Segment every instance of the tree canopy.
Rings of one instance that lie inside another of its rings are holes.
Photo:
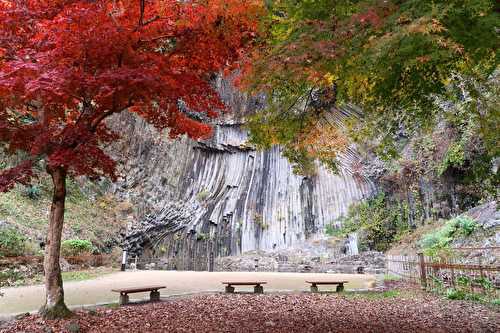
[[[431,127],[444,115],[434,101],[437,96],[450,96],[450,86],[457,86],[452,95],[463,99],[458,88],[471,78],[477,82],[486,82],[498,67],[498,38],[499,8],[494,0],[457,0],[447,1],[413,0],[382,1],[376,0],[309,0],[305,1],[277,0],[267,2],[269,12],[262,25],[265,35],[254,55],[253,67],[248,69],[250,75],[244,83],[256,91],[264,90],[268,92],[271,106],[267,111],[256,116],[250,124],[255,142],[264,146],[270,143],[282,143],[287,148],[315,159],[318,155],[302,149],[298,143],[304,135],[314,129],[321,112],[307,112],[312,92],[327,88],[334,92],[329,97],[339,106],[353,103],[364,110],[360,119],[348,122],[351,137],[358,140],[375,139],[382,143],[379,153],[394,156],[394,139],[402,132],[409,133]],[[491,137],[492,131],[498,132],[498,124],[494,125],[499,113],[490,105],[481,111],[476,105],[470,105],[469,112],[473,113],[484,130],[478,133],[491,143],[495,141]],[[473,85],[468,87],[478,96],[482,93]],[[457,74],[466,79],[456,82]],[[345,149],[341,143],[337,150]],[[493,143],[491,149],[497,149]]]
[[[8,190],[16,181],[23,182],[28,181],[33,161],[46,158],[48,165],[63,166],[75,175],[108,176],[114,177],[115,162],[103,151],[102,145],[116,139],[116,133],[111,132],[103,121],[112,115],[127,110],[136,113],[160,129],[169,128],[170,137],[186,134],[195,139],[207,136],[211,130],[206,121],[225,108],[209,81],[210,76],[235,63],[256,32],[256,17],[260,7],[257,1],[219,0],[178,2],[174,0],[162,1],[143,0],[99,1],[59,0],[55,1],[16,0],[0,2],[0,141],[8,143],[9,152],[24,151],[30,156],[19,166],[0,174],[0,191]]]

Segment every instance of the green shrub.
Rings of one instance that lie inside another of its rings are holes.
[[[441,288],[437,288],[435,291],[440,294],[451,300],[463,300],[477,302],[489,302],[492,296],[489,292],[493,286],[492,282],[486,278],[480,278],[472,279],[466,276],[459,276],[456,280],[456,286],[452,288],[443,289],[443,283],[440,279]],[[471,292],[471,284],[479,285],[483,288],[486,293],[482,294]]]
[[[465,152],[465,142],[453,142],[449,147],[441,163],[438,168],[438,175],[442,175],[448,168],[453,167],[460,167],[464,164],[466,159]]]
[[[210,195],[210,192],[206,190],[202,190],[204,191],[199,192],[196,197],[197,197],[198,201],[203,202],[207,200]]]
[[[466,216],[460,216],[446,222],[444,226],[437,230],[424,236],[419,242],[426,255],[435,256],[441,252],[446,251],[453,240],[461,236],[468,236],[476,230],[478,226],[475,221]]]
[[[198,233],[197,236],[197,241],[205,241],[209,239],[209,235],[206,233]]]
[[[476,293],[466,293],[465,300],[469,301],[480,302],[484,302],[485,300],[484,296],[481,295]]]
[[[438,294],[442,294],[446,291],[447,292],[445,289],[445,287],[443,281],[439,278],[437,277],[432,275],[430,278],[432,287],[431,291]]]
[[[62,241],[61,248],[61,252],[62,256],[76,256],[84,254],[89,254],[93,252],[95,248],[90,241],[86,240],[74,239],[69,240]]]
[[[390,202],[384,193],[380,193],[374,197],[365,201],[351,205],[346,216],[340,219],[342,226],[341,228],[335,228],[332,224],[326,226],[325,232],[331,236],[345,237],[349,234],[355,232],[360,232],[360,247],[363,249],[368,249],[380,251],[385,251],[403,234],[409,230],[408,217],[408,207],[402,203],[395,206]]]
[[[476,230],[478,226],[476,222],[470,218],[465,216],[461,216],[463,217],[458,217],[454,220],[456,220],[456,228],[458,232],[458,234],[465,236],[469,236],[470,235]]]
[[[26,187],[25,188],[23,195],[33,200],[36,200],[40,198],[42,193],[40,187],[35,185],[31,185]]]
[[[23,274],[19,271],[15,269],[5,269],[7,270],[0,271],[0,287],[8,287],[24,283],[24,278]]]
[[[0,228],[0,257],[5,256],[11,257],[14,256],[20,256],[24,255],[26,238],[22,235],[14,228],[10,227]]]
[[[264,223],[262,215],[261,215],[257,213],[254,216],[254,223],[258,225],[261,229],[262,230],[267,230],[269,227],[269,225],[265,223]]]
[[[331,224],[327,224],[325,227],[325,234],[329,236],[339,236],[343,237],[345,232],[344,228],[337,228],[333,223]]]
[[[471,279],[467,276],[458,276],[456,280],[457,285],[461,287],[469,287],[471,284]]]
[[[467,294],[463,291],[450,288],[451,289],[447,289],[446,296],[448,299],[453,300],[465,300],[467,296]]]
[[[481,277],[479,278],[475,278],[473,282],[478,285],[486,291],[488,291],[492,290],[494,286],[492,281],[485,277]]]

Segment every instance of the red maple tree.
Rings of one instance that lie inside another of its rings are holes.
[[[112,115],[128,110],[137,114],[159,129],[169,129],[171,138],[184,134],[196,139],[210,135],[211,126],[196,119],[215,117],[224,106],[209,82],[212,75],[236,63],[257,33],[257,18],[261,8],[258,0],[32,0],[0,0],[0,143],[5,143],[9,153],[25,152],[26,160],[19,165],[0,173],[0,191],[8,191],[17,183],[28,184],[33,175],[32,167],[42,162],[53,181],[54,191],[51,209],[44,266],[45,271],[46,301],[40,312],[48,319],[71,314],[65,305],[59,261],[59,257],[66,190],[65,183],[67,175],[106,176],[115,178],[115,162],[102,150],[103,145],[117,139],[117,135],[108,128],[105,121]]]

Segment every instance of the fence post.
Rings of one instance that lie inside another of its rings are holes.
[[[482,253],[478,258],[478,267],[480,272],[480,276],[482,281],[479,284],[482,290],[483,294],[486,294],[486,290],[484,286],[484,275],[482,263]]]
[[[484,278],[484,275],[482,263],[482,256],[478,256],[478,266],[480,273],[480,277],[483,278]]]
[[[423,253],[418,253],[419,262],[420,266],[420,273],[421,285],[423,289],[426,289],[427,287],[427,279],[426,272],[425,259]]]
[[[125,271],[126,269],[127,252],[128,251],[123,251],[122,256],[122,258],[121,271]]]
[[[454,265],[456,264],[456,260],[453,259],[449,259],[450,262],[451,260],[451,283],[453,288],[456,288],[455,275]]]

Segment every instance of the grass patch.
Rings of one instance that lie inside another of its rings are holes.
[[[352,298],[373,299],[373,300],[377,299],[398,298],[402,296],[402,295],[401,291],[397,290],[388,290],[386,291],[378,292],[378,291],[356,292],[346,292],[342,294],[348,298]]]
[[[115,272],[115,270],[111,268],[104,267],[100,267],[100,268],[90,270],[80,271],[76,271],[62,272],[62,277],[64,282],[73,281],[81,281],[94,279]]]
[[[385,274],[383,280],[385,282],[400,281],[403,279],[400,276],[388,274]]]
[[[116,272],[116,270],[110,267],[99,267],[93,269],[78,271],[61,272],[62,276],[64,282],[79,281],[91,280],[103,276]],[[25,286],[42,284],[44,282],[44,278],[43,274],[37,274],[31,277],[17,276],[13,283],[9,284],[12,286]],[[1,274],[0,276],[0,283],[1,281]]]
[[[89,272],[83,271],[76,271],[74,272],[64,272],[62,273],[62,277],[64,282],[71,281],[80,281],[92,279],[95,275]]]
[[[106,248],[110,240],[115,239],[118,232],[126,223],[121,213],[119,205],[113,197],[105,194],[98,184],[87,181],[79,181],[68,179],[68,190],[65,214],[65,222],[63,232],[63,239],[88,239],[100,249]],[[14,189],[6,193],[0,193],[0,220],[4,220],[21,232],[30,241],[35,243],[43,240],[46,233],[48,222],[48,213],[51,205],[52,187],[49,177],[42,173],[32,186],[16,185]],[[31,191],[36,188],[36,195],[26,195]]]
[[[103,307],[111,309],[119,309],[120,307],[121,306],[117,303],[109,303],[111,304],[107,304],[103,305]]]

